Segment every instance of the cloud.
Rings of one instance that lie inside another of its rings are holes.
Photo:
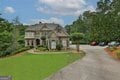
[[[85,11],[88,10],[93,10],[91,11],[95,10],[93,6],[88,4],[86,1],[87,0],[38,0],[39,4],[37,7],[37,11],[50,14],[66,15],[73,15],[77,16],[81,14]]]
[[[48,19],[31,19],[30,24],[35,24],[40,22],[45,23],[55,23],[59,24],[63,26],[64,25],[64,21],[61,19],[54,17],[52,17]]]
[[[5,13],[14,13],[15,11],[13,7],[8,6],[8,8],[7,6],[4,10]]]

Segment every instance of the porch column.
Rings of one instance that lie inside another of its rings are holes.
[[[48,38],[47,43],[48,48],[50,51],[50,42]]]
[[[42,40],[40,38],[40,45],[42,45]]]
[[[25,42],[25,47],[28,46],[28,43],[26,39]]]
[[[29,46],[32,46],[32,40],[29,40]]]
[[[36,40],[34,38],[33,42],[33,46],[36,47]]]

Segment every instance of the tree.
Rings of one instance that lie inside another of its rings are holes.
[[[12,50],[8,50],[9,48],[12,44],[12,35],[11,31],[13,30],[13,27],[11,23],[10,23],[6,20],[0,17],[0,56],[8,55],[11,51]]]
[[[85,41],[87,43],[91,41],[101,42],[102,41],[106,42],[115,41],[120,41],[120,28],[119,30],[120,26],[120,0],[99,0],[97,3],[97,7],[95,12],[87,11],[86,11],[81,15],[78,17],[79,18],[72,23],[74,24],[68,25],[65,27],[70,34],[77,32],[80,33],[80,32],[84,34],[85,34],[85,38],[82,40]]]
[[[76,45],[76,49],[78,53],[80,51],[79,47],[80,39],[81,41],[84,37],[84,34],[82,33],[73,33],[72,35],[71,33],[71,37],[72,41],[75,41]]]
[[[7,21],[7,20],[1,17],[0,18],[0,56],[5,56],[10,54],[18,49],[25,46],[23,46],[24,44],[24,33],[25,29],[24,25],[20,24],[21,25],[16,25]]]
[[[43,41],[43,45],[46,46],[46,37],[44,36],[42,36],[41,39]]]

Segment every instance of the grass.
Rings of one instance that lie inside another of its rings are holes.
[[[83,54],[82,55],[78,54],[66,53],[62,53],[64,54],[43,54],[39,55],[31,54],[25,54],[21,56],[14,57],[10,57],[6,58],[0,60],[0,76],[8,76],[8,75],[12,76],[13,80],[42,80],[47,77],[56,72],[60,69],[69,64],[81,58],[82,58]]]

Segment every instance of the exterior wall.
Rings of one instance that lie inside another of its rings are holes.
[[[64,38],[60,39],[62,40],[63,49],[67,49],[69,46],[69,38]]]
[[[35,38],[35,33],[33,32],[25,32],[25,38]]]
[[[53,48],[51,47],[52,45],[52,41],[55,41],[56,43],[56,45],[61,42],[62,43],[63,47],[63,49],[67,49],[69,46],[69,39],[67,38],[61,38],[61,41],[57,38],[55,36],[54,38],[50,38],[46,40],[46,44],[47,44],[49,49]],[[26,39],[25,42],[25,46],[32,46],[36,47],[37,45],[36,39]],[[42,40],[38,39],[40,40],[40,44],[38,45],[42,45]]]
[[[42,45],[43,41],[42,43],[41,37],[46,35],[46,44],[48,45],[48,49],[51,49],[52,41],[55,41],[56,43],[56,45],[61,42],[63,46],[63,49],[67,49],[69,46],[69,38],[67,37],[58,38],[56,34],[57,33],[53,33],[56,31],[51,31],[53,32],[52,35],[50,31],[46,32],[48,31],[40,31],[32,32],[28,31],[30,32],[25,32],[25,46],[32,46],[36,47],[37,45],[37,41],[35,40],[39,39],[40,41],[40,45]],[[49,38],[48,35],[50,34],[51,34]]]

